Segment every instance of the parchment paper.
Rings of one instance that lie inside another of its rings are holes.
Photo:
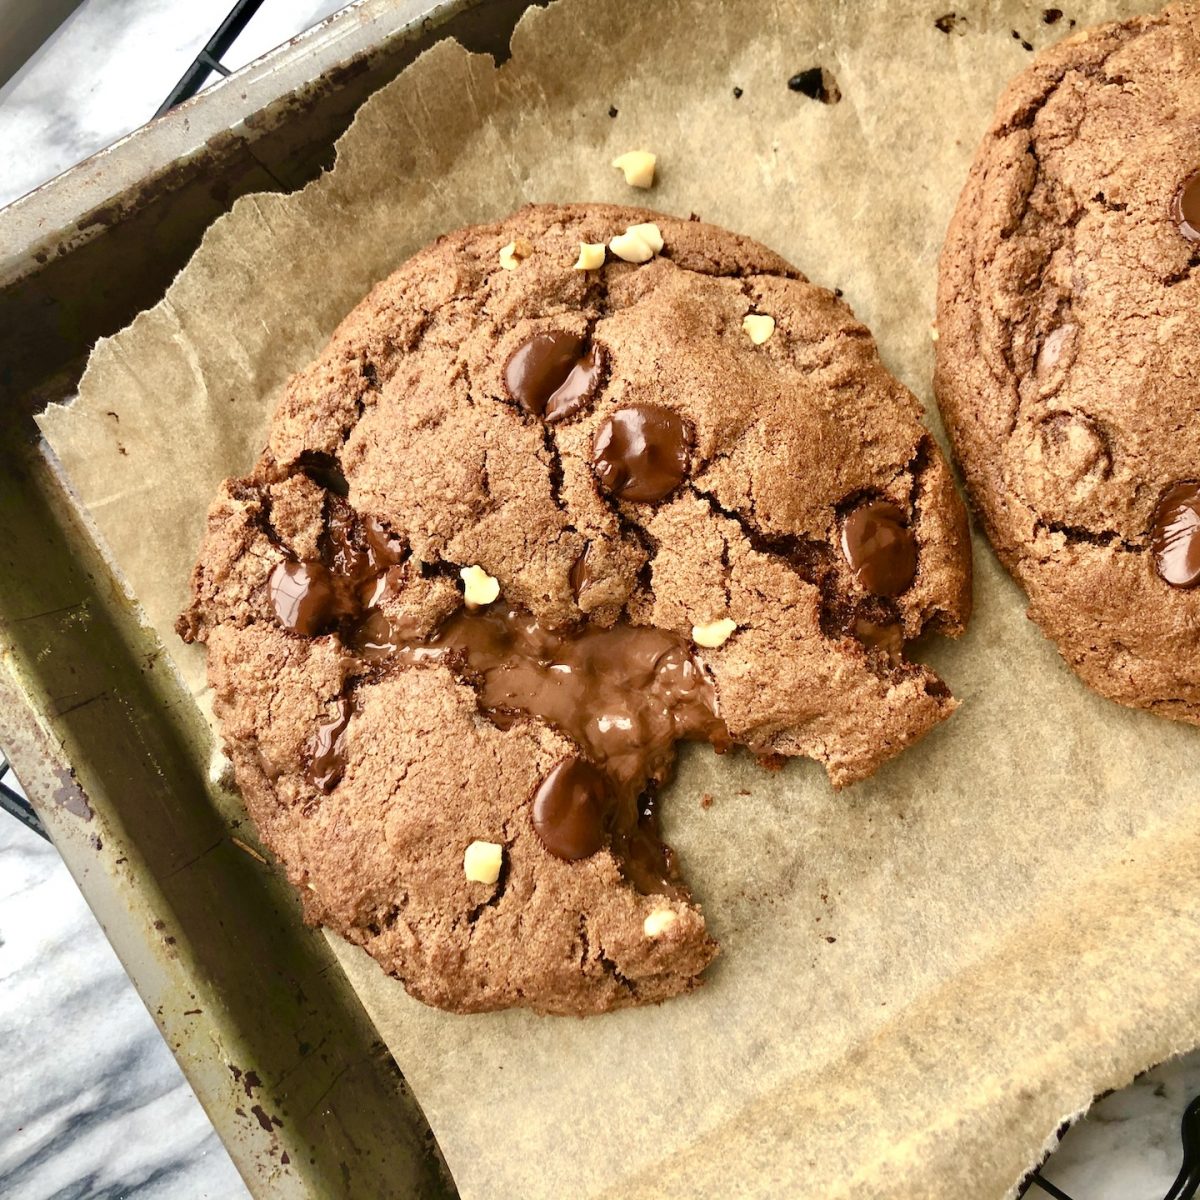
[[[955,718],[866,783],[836,796],[812,763],[768,775],[746,760],[688,752],[666,807],[667,826],[724,950],[701,992],[658,1008],[575,1022],[516,1013],[462,1018],[416,1004],[359,952],[340,945],[341,960],[426,1110],[464,1197],[614,1196],[999,1197],[1010,1190],[1063,1117],[1200,1036],[1200,801],[1194,781],[1198,731],[1118,708],[1086,691],[1023,615],[1023,597],[977,542],[977,616],[962,643],[937,645],[930,656],[965,704]],[[248,467],[283,379],[315,355],[339,318],[381,277],[439,232],[538,200],[642,201],[755,235],[846,296],[877,335],[886,361],[920,396],[929,397],[935,258],[965,169],[1003,82],[1030,60],[1012,31],[1041,45],[1067,29],[1144,8],[1117,0],[1078,2],[1051,28],[1038,4],[960,3],[956,31],[939,32],[940,3],[563,0],[525,17],[504,68],[443,42],[369,102],[341,144],[336,171],[298,195],[245,197],[214,228],[162,303],[96,349],[75,405],[46,412],[41,427],[169,652],[199,694],[203,664],[172,635],[208,502],[222,476]],[[633,147],[660,154],[660,184],[634,195],[608,160]],[[844,99],[828,107],[786,89],[789,75],[817,64],[834,72]]]

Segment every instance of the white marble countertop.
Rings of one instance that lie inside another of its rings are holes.
[[[247,1196],[245,1187],[52,845],[0,812],[0,1045],[5,1051],[0,1076],[0,1195],[15,1200],[109,1197],[217,1199]],[[64,26],[0,92],[0,206],[7,203],[149,119],[227,12],[232,0],[84,0]],[[1101,1101],[1066,1137],[1043,1171],[1043,1177],[1072,1200],[1162,1200],[1180,1166],[1179,1119],[1188,1101],[1200,1093],[1200,1051],[1149,1072],[1128,1088]],[[268,0],[223,60],[233,70],[341,7],[342,0]],[[1049,1194],[1034,1184],[1026,1195],[1034,1199]]]

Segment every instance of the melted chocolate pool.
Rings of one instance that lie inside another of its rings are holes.
[[[723,751],[731,742],[718,712],[715,692],[687,641],[668,631],[620,622],[608,629],[587,625],[566,631],[547,630],[527,611],[498,603],[480,611],[458,610],[428,639],[414,640],[392,630],[378,609],[367,615],[354,640],[354,649],[365,658],[415,663],[444,662],[475,683],[481,709],[503,728],[523,714],[541,718],[575,742],[583,754],[562,761],[545,779],[534,796],[534,827],[549,851],[567,860],[589,856],[607,842],[624,862],[632,882],[645,891],[671,890],[669,857],[659,838],[653,801],[643,798],[671,777],[677,740],[705,740]]]

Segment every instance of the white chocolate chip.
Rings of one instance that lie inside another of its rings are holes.
[[[753,344],[760,345],[766,342],[772,335],[775,329],[775,319],[770,315],[750,313],[745,316],[742,323],[744,329]]]
[[[603,266],[605,260],[606,248],[604,243],[581,243],[579,256],[574,266],[573,270],[593,270]]]
[[[465,875],[468,881],[489,884],[494,884],[499,877],[503,858],[503,849],[500,844],[476,839],[466,848],[463,861]]]
[[[939,332],[936,324],[930,326],[930,336],[932,341],[936,343],[939,339]]]
[[[622,171],[628,185],[643,189],[652,187],[654,180],[656,156],[648,151],[632,151],[620,155],[612,161],[612,166]]]
[[[641,223],[627,227],[625,232],[612,238],[609,243],[611,250],[622,260],[635,263],[645,263],[662,250],[664,243],[659,227],[654,223]]]
[[[677,913],[670,909],[659,909],[650,913],[645,919],[643,925],[644,935],[649,938],[656,938],[676,923],[679,918]]]
[[[491,576],[478,565],[471,565],[461,569],[459,573],[464,585],[465,600],[468,605],[475,607],[484,607],[496,600],[500,592],[499,580]]]
[[[652,222],[633,224],[627,228],[626,233],[635,235],[645,242],[655,254],[661,252],[664,246],[664,240],[658,225]]]
[[[737,623],[728,618],[724,618],[704,625],[693,625],[692,630],[692,639],[697,645],[707,648],[717,648],[724,644],[737,628]]]
[[[506,270],[515,270],[521,260],[533,253],[533,248],[530,242],[523,238],[518,238],[501,248],[499,255],[500,266]]]
[[[609,242],[609,246],[615,255],[624,261],[635,263],[645,263],[654,257],[654,250],[642,239],[630,231],[613,237]]]

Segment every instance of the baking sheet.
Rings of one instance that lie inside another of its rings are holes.
[[[929,658],[965,703],[951,721],[866,783],[835,796],[812,763],[767,776],[747,760],[689,751],[665,806],[665,825],[724,950],[701,992],[661,1007],[575,1022],[514,1013],[459,1018],[419,1006],[357,950],[338,945],[343,964],[421,1101],[464,1196],[731,1195],[997,1197],[1008,1193],[1061,1119],[1149,1064],[1200,1041],[1199,801],[1188,760],[1197,732],[1114,706],[1086,692],[1024,616],[1022,595],[977,542],[977,613],[965,640],[931,647]],[[950,210],[998,91],[1038,45],[1080,25],[1151,7],[1117,0],[1081,2],[1049,26],[1039,5],[979,2],[947,12],[918,2],[560,0],[524,18],[505,67],[440,44],[367,105],[341,144],[336,171],[296,196],[247,196],[213,229],[164,302],[97,348],[74,405],[49,409],[40,423],[129,586],[203,703],[203,657],[172,634],[208,502],[221,478],[251,464],[274,397],[372,283],[439,232],[537,200],[632,201],[717,222],[759,238],[846,297],[877,335],[887,364],[928,399],[935,261]],[[660,184],[635,194],[607,164],[617,152],[645,146],[660,154]],[[793,73],[819,64],[835,74],[843,100],[826,106],[785,87]]]

